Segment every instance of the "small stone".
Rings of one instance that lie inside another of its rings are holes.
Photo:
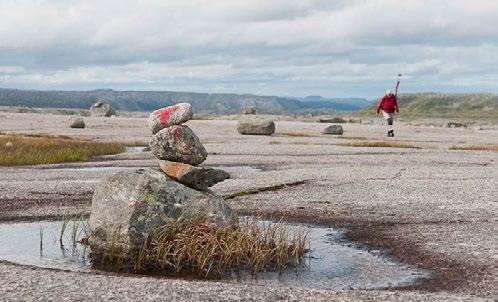
[[[448,128],[467,128],[467,125],[462,123],[456,122],[450,122],[446,123],[445,127]]]
[[[201,143],[199,139],[189,127],[185,125],[174,125],[161,130],[154,135],[151,140],[150,143],[151,152],[159,159],[190,164],[193,165],[200,165],[207,157],[207,151]]]
[[[115,114],[115,112],[111,106],[110,104],[102,102],[103,101],[98,101],[92,105],[90,109],[91,116],[98,117],[109,117]]]
[[[163,129],[175,125],[179,125],[184,123],[188,121],[193,117],[193,113],[192,106],[188,103],[180,103],[175,105],[164,108],[159,109],[152,112],[149,117],[148,122],[149,127],[153,134],[154,134]]]
[[[273,120],[259,116],[255,115],[245,115],[240,117],[237,127],[237,131],[241,134],[246,135],[272,135],[275,131],[275,125]]]
[[[343,135],[343,129],[341,125],[331,125],[327,127],[322,131],[322,134]]]
[[[76,116],[78,117],[72,117],[70,120],[69,124],[70,128],[85,128],[85,123],[82,117],[80,116]]]
[[[244,114],[246,114],[255,115],[257,112],[256,107],[248,106],[250,107],[246,107],[244,110]]]
[[[224,170],[211,168],[206,168],[196,167],[188,164],[168,161],[161,161],[160,164],[161,170],[168,176],[192,188],[200,190],[205,190],[210,187],[231,177],[230,174]]]

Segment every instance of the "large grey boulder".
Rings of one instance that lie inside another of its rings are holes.
[[[150,143],[151,152],[159,159],[196,165],[201,164],[207,157],[207,152],[197,136],[195,134],[187,125],[175,125],[161,130],[154,135],[151,140]]]
[[[184,123],[188,121],[193,117],[193,113],[192,106],[188,103],[180,103],[175,105],[159,109],[152,112],[149,117],[148,122],[149,127],[153,134],[154,134],[163,129],[169,127],[173,125],[179,125]]]
[[[111,245],[119,248],[130,249],[139,247],[148,235],[162,228],[166,228],[178,219],[187,220],[203,216],[210,222],[219,227],[226,227],[235,222],[237,218],[236,214],[222,198],[210,192],[197,191],[171,179],[162,172],[150,169],[139,169],[131,171],[124,171],[116,173],[105,179],[96,187],[92,201],[91,213],[89,221],[90,231],[90,236],[89,240],[91,245],[98,248],[105,248]]]
[[[331,125],[327,127],[322,131],[322,134],[343,135],[343,127],[340,125]]]
[[[84,120],[81,116],[77,116],[75,117],[71,117],[69,123],[69,127],[72,128],[85,128],[85,124]]]
[[[261,116],[253,115],[244,115],[239,118],[237,127],[237,131],[241,134],[248,135],[272,135],[275,131],[275,125],[273,120]]]
[[[230,178],[230,174],[224,170],[212,168],[200,167],[196,167],[188,164],[166,161],[161,161],[160,164],[161,170],[168,176],[192,188],[200,190],[205,190],[212,186],[229,178]]]
[[[115,114],[115,112],[111,106],[110,104],[102,102],[103,101],[98,101],[92,105],[90,109],[91,116],[98,117],[109,117]]]

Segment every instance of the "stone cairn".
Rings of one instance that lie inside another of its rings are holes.
[[[140,169],[117,172],[105,179],[96,187],[92,200],[92,208],[89,221],[90,233],[89,243],[99,251],[111,245],[127,250],[139,248],[150,234],[167,226],[178,219],[186,219],[197,218],[201,216],[218,227],[231,226],[237,219],[237,215],[223,199],[207,188],[230,177],[229,173],[219,169],[196,167],[207,158],[207,151],[193,131],[187,126],[183,124],[192,118],[193,114],[191,104],[181,103],[176,105],[154,111],[147,122],[153,134],[150,144],[151,151],[160,161],[161,172],[155,169]]]
[[[227,172],[219,169],[209,168],[200,168],[196,166],[204,162],[207,156],[207,151],[193,131],[187,126],[182,124],[191,119],[193,115],[192,106],[187,103],[179,103],[179,104],[157,110],[151,113],[148,122],[150,129],[154,135],[150,142],[150,146],[151,152],[160,160],[160,168],[166,175],[175,180],[188,186],[198,190],[205,190],[213,185],[230,177]]]

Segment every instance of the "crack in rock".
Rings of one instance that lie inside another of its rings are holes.
[[[309,181],[306,180],[302,181],[298,181],[290,183],[276,185],[272,186],[253,189],[251,189],[234,193],[229,195],[224,196],[225,201],[226,200],[234,199],[237,197],[252,195],[264,192],[272,191],[276,191],[290,187],[292,187],[302,185],[308,182]]]

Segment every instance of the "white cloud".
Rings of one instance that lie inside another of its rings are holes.
[[[64,88],[91,88],[170,89],[208,91],[258,92],[267,94],[294,95],[318,94],[371,96],[384,88],[396,72],[406,73],[410,82],[405,87],[414,91],[425,89],[483,90],[498,91],[498,85],[489,79],[497,79],[498,46],[498,1],[374,0],[343,1],[265,0],[241,1],[222,0],[173,1],[151,0],[82,1],[3,0],[0,4],[0,87]]]

